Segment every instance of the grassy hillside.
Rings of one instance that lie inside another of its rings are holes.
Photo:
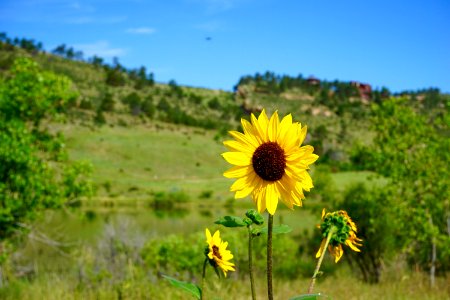
[[[88,159],[95,166],[94,180],[100,187],[100,195],[108,194],[109,196],[133,194],[133,197],[147,196],[151,190],[189,189],[195,196],[204,190],[217,190],[222,193],[229,183],[221,174],[226,168],[226,163],[219,154],[225,151],[224,147],[213,139],[214,132],[158,123],[152,123],[127,127],[102,127],[94,129],[69,125],[61,127],[67,139],[67,146],[73,159]],[[111,186],[107,194],[105,189],[107,185]]]
[[[98,188],[98,199],[130,198],[135,199],[148,199],[154,192],[183,190],[189,194],[192,199],[198,199],[202,194],[209,193],[215,199],[223,200],[233,197],[228,188],[233,181],[222,177],[223,171],[230,167],[219,154],[227,151],[221,142],[214,140],[215,132],[210,130],[197,129],[184,126],[157,122],[145,123],[126,127],[118,126],[87,127],[68,124],[58,127],[66,137],[67,147],[72,159],[90,161],[94,167],[93,179]],[[340,190],[356,181],[367,181],[371,174],[370,172],[342,172],[331,175]]]

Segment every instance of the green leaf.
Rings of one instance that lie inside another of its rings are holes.
[[[254,224],[261,225],[264,223],[264,219],[262,215],[257,212],[256,210],[252,209],[251,209],[246,212],[246,216],[252,220]]]
[[[242,218],[234,216],[224,216],[215,222],[215,224],[224,225],[222,226],[229,227],[244,227],[248,225],[243,221],[243,219]]]
[[[329,298],[328,296],[323,295],[319,293],[315,294],[307,294],[296,296],[295,295],[292,299],[291,297],[290,300],[315,300]]]
[[[292,229],[290,226],[283,224],[281,225],[277,225],[273,226],[273,234],[283,234],[288,233],[292,231]],[[262,228],[260,232],[262,234],[268,234],[268,228],[266,227],[264,228]]]
[[[172,285],[185,291],[191,294],[197,298],[197,299],[201,299],[202,290],[196,285],[191,283],[185,282],[184,282],[177,280],[176,279],[166,275],[162,275],[163,277],[169,281]]]
[[[260,236],[261,234],[261,228],[253,228],[251,231],[251,233],[253,237]]]
[[[249,217],[248,219],[247,217],[243,219],[243,222],[246,223],[247,227],[248,226],[253,224],[253,222]]]

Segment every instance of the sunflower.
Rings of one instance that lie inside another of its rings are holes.
[[[342,210],[325,214],[325,209],[322,210],[322,222],[319,226],[322,232],[323,239],[320,247],[316,255],[316,259],[320,257],[325,249],[327,237],[330,230],[334,229],[328,248],[329,252],[335,259],[336,264],[339,261],[343,254],[342,244],[349,246],[353,251],[360,252],[357,246],[362,246],[361,241],[363,241],[356,236],[357,229],[356,225],[348,215],[347,212]]]
[[[266,210],[272,215],[276,212],[279,198],[292,210],[294,205],[301,206],[305,197],[303,191],[309,191],[313,186],[312,180],[307,171],[310,165],[318,159],[317,155],[313,154],[314,148],[308,145],[300,147],[306,136],[307,126],[302,127],[300,123],[294,122],[290,113],[280,121],[277,111],[269,119],[263,109],[258,118],[251,114],[251,123],[244,119],[241,120],[244,133],[230,130],[229,134],[235,139],[223,142],[230,151],[222,154],[225,160],[235,166],[225,172],[224,176],[228,178],[238,178],[229,189],[235,193],[235,198],[243,198],[251,194],[260,214]]]
[[[230,262],[233,257],[230,251],[226,249],[229,243],[221,240],[219,230],[216,231],[212,237],[208,228],[206,228],[206,242],[208,245],[206,253],[207,256],[211,265],[216,268],[217,267],[221,268],[226,278],[228,271],[235,271],[234,267],[234,263]]]

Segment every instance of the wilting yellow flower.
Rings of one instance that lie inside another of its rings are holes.
[[[228,271],[235,271],[234,267],[235,265],[229,261],[233,258],[233,256],[230,251],[226,249],[229,243],[221,240],[219,230],[216,231],[212,237],[208,228],[206,228],[206,242],[208,246],[209,251],[208,251],[207,255],[211,264],[215,267],[220,267],[226,277]]]
[[[334,232],[329,244],[328,249],[330,253],[335,259],[336,264],[339,261],[343,254],[342,244],[345,244],[350,247],[353,251],[360,252],[357,246],[362,246],[361,241],[363,241],[356,236],[357,229],[356,225],[348,215],[347,212],[342,210],[325,214],[325,209],[322,210],[322,222],[319,226],[322,232],[323,239],[320,247],[316,255],[316,259],[320,257],[325,249],[326,242],[329,231],[334,227]]]
[[[313,187],[312,179],[308,173],[309,165],[315,162],[319,157],[313,153],[314,148],[308,145],[300,147],[306,137],[307,127],[295,122],[293,123],[291,113],[284,117],[280,122],[277,111],[269,119],[263,109],[258,118],[251,114],[251,123],[244,119],[241,120],[244,133],[233,131],[228,132],[235,140],[224,141],[224,145],[231,151],[222,154],[225,160],[235,166],[225,172],[224,176],[228,178],[238,178],[229,189],[235,193],[235,198],[243,198],[251,194],[259,212],[263,212],[267,209],[270,214],[274,215],[280,198],[291,210],[294,205],[301,206],[304,198],[303,190],[308,191]]]

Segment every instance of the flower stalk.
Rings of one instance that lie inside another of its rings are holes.
[[[253,253],[252,246],[253,235],[251,231],[251,225],[249,225],[247,226],[248,230],[248,238],[249,236],[248,245],[248,255],[249,267],[249,271],[251,286],[252,300],[256,300],[255,286],[254,282],[253,269],[252,255],[253,257],[252,251]]]
[[[204,290],[205,285],[206,271],[206,267],[208,263],[208,258],[205,258],[203,266],[202,277],[201,288],[200,295],[200,299],[203,300]]]
[[[334,225],[329,231],[327,237],[324,247],[324,248],[318,261],[313,275],[311,281],[308,291],[308,292],[310,295],[313,291],[315,283],[317,276],[319,273],[322,262],[326,252],[325,249],[327,249],[328,246],[333,235],[337,230],[337,229]]]
[[[273,296],[272,275],[272,242],[273,222],[273,215],[269,213],[268,224],[268,230],[267,251],[267,274],[268,294],[268,298],[269,300],[273,300]]]

